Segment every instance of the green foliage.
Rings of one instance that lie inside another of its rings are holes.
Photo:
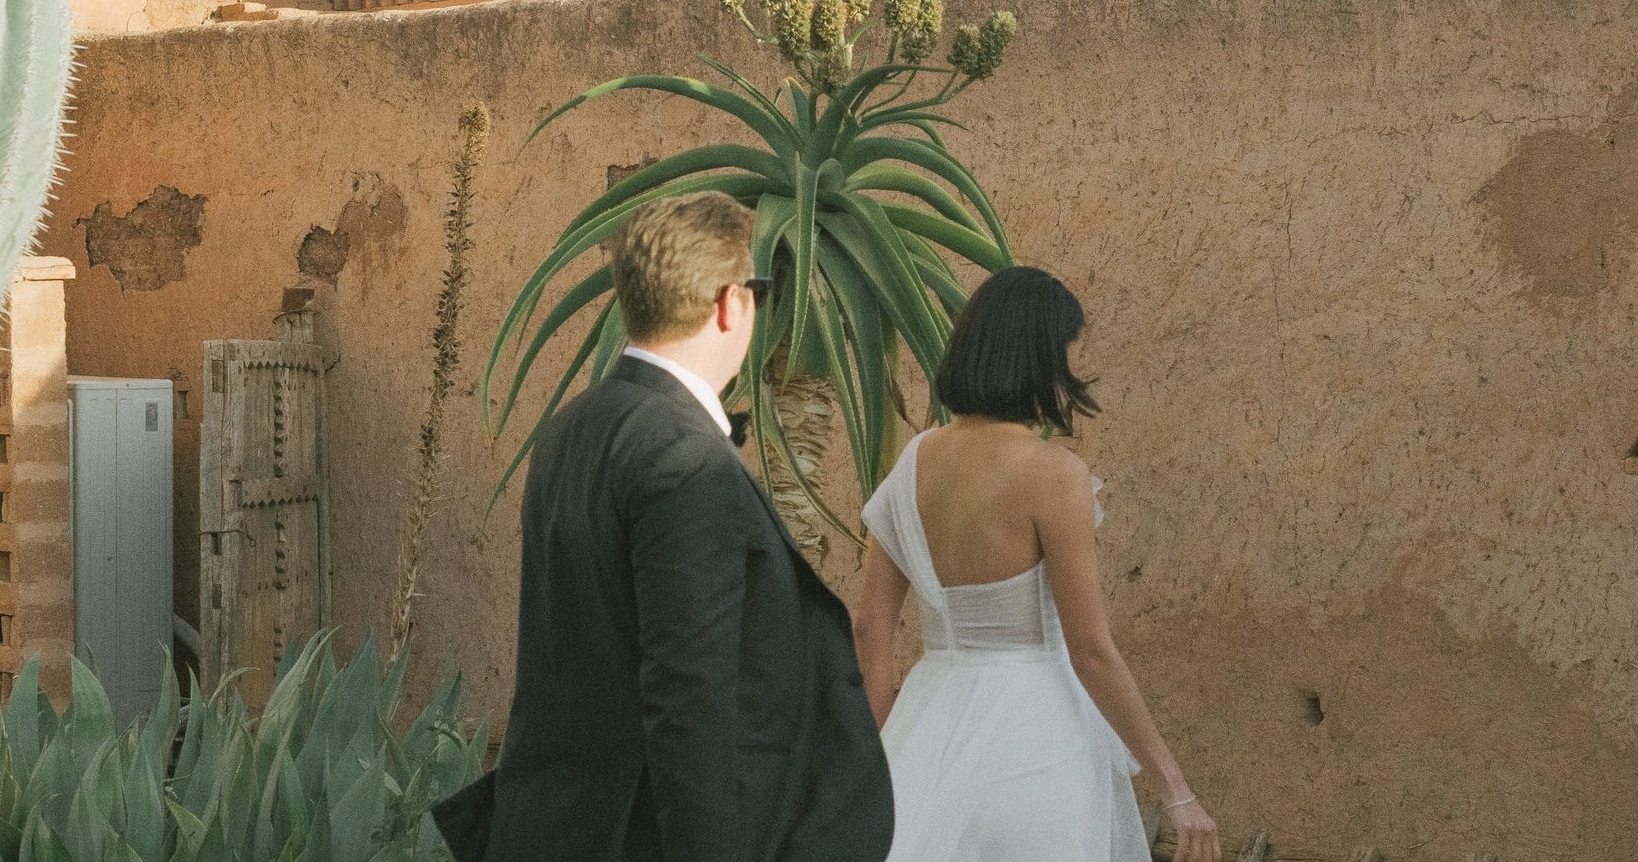
[[[183,707],[169,661],[156,708],[122,731],[115,727],[107,696],[90,670],[73,661],[71,703],[60,717],[39,689],[37,657],[24,664],[0,720],[0,859],[22,862],[392,862],[451,858],[426,812],[431,804],[479,776],[487,727],[467,737],[454,717],[460,678],[447,681],[405,733],[395,733],[392,720],[408,658],[396,660],[382,677],[371,641],[345,667],[337,668],[327,633],[286,657],[263,715],[254,718],[225,685],[209,699]]]
[[[522,348],[492,427],[503,427],[543,346],[572,317],[612,288],[610,268],[604,265],[570,286],[539,323],[533,317],[550,281],[615,232],[632,210],[658,197],[709,190],[723,191],[756,210],[753,256],[759,273],[776,277],[780,295],[763,307],[750,354],[729,401],[749,399],[755,431],[787,465],[795,462],[771,403],[774,385],[796,372],[827,377],[836,384],[859,484],[868,496],[897,449],[890,425],[903,411],[897,354],[901,341],[930,380],[943,354],[953,318],[967,299],[944,250],[992,272],[1014,263],[1005,232],[988,196],[971,171],[947,150],[938,128],[957,124],[934,110],[994,70],[1017,25],[1010,13],[998,13],[966,37],[955,70],[920,66],[942,26],[942,0],[897,0],[888,4],[887,23],[893,31],[886,62],[851,76],[852,50],[859,34],[838,36],[847,22],[862,21],[869,3],[804,0],[761,0],[772,27],[766,33],[748,18],[743,0],[723,2],[761,41],[778,46],[803,80],[788,79],[769,96],[727,66],[701,58],[730,82],[727,87],[682,77],[644,75],[614,79],[574,97],[539,123],[534,134],[586,101],[620,90],[647,90],[689,98],[744,126],[759,140],[756,147],[717,142],[665,158],[610,188],[575,217],[525,285],[500,329],[482,379],[485,406],[508,344],[516,340]],[[544,413],[550,414],[588,363],[593,380],[607,373],[625,340],[621,320],[610,298],[557,384]],[[815,488],[803,489],[836,528],[859,540],[822,502]],[[919,74],[932,77],[931,91],[914,86]],[[527,454],[527,443],[505,474],[509,478]]]
[[[26,2],[7,2],[0,10],[0,292],[4,291],[20,255],[29,247],[45,213],[44,206],[58,166],[59,144],[63,133],[64,107],[72,74],[72,27],[68,0],[30,0]]]

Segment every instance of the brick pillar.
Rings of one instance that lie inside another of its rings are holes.
[[[75,277],[74,266],[65,258],[24,256],[8,288],[5,319],[0,319],[0,344],[10,351],[0,356],[0,524],[0,687],[6,695],[21,659],[38,653],[41,659],[41,686],[61,706],[70,692],[69,658],[74,651],[71,530],[69,520],[70,479],[68,457],[69,439],[65,347],[64,282]]]

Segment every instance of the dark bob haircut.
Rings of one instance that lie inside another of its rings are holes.
[[[945,357],[936,374],[935,389],[939,400],[955,414],[973,414],[1035,426],[1050,426],[1063,434],[1071,434],[1074,413],[1091,417],[1101,409],[1087,392],[1088,382],[1077,378],[1068,367],[1068,347],[1084,326],[1084,312],[1079,302],[1059,280],[1038,268],[1019,266],[995,272],[974,293],[955,323]]]

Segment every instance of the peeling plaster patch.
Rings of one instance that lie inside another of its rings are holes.
[[[187,252],[201,243],[200,227],[206,196],[188,196],[169,186],[161,186],[124,216],[114,216],[110,202],[99,203],[90,217],[78,219],[75,224],[85,227],[89,265],[106,264],[123,290],[153,291],[185,278],[185,257]]]
[[[1632,123],[1638,103],[1638,86],[1630,87],[1613,102],[1610,118],[1587,134],[1555,129],[1522,137],[1514,156],[1479,193],[1478,200],[1490,209],[1499,226],[1495,238],[1507,261],[1529,277],[1533,292],[1544,297],[1567,299],[1590,298],[1611,289],[1631,268],[1631,247],[1638,238],[1638,124]]]
[[[657,163],[658,157],[645,156],[640,162],[628,165],[611,164],[607,166],[605,178],[606,188],[610,189],[640,171]],[[612,238],[608,238],[599,243],[600,249],[607,255],[613,255]]]
[[[606,169],[606,187],[611,188],[643,169],[658,163],[658,157],[645,157],[642,161],[629,165],[621,165],[609,164]]]
[[[350,243],[346,234],[329,231],[315,224],[304,238],[297,254],[298,269],[303,283],[316,281],[332,288],[336,286],[337,276],[346,263]]]
[[[352,184],[353,197],[342,209],[337,219],[334,233],[346,240],[345,261],[356,260],[361,294],[368,295],[373,276],[383,268],[405,231],[408,211],[399,190],[376,173],[355,174]]]

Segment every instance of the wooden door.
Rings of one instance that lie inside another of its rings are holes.
[[[240,694],[253,709],[264,704],[271,690],[273,672],[288,647],[297,647],[328,621],[328,540],[326,530],[327,486],[323,453],[323,363],[319,346],[305,343],[232,340],[205,343],[204,376],[208,383],[203,405],[200,478],[202,683],[209,694],[224,674],[240,668],[252,668],[236,682]]]

